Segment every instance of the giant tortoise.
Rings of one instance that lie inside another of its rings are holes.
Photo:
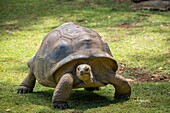
[[[113,57],[108,45],[98,34],[90,29],[77,25],[71,22],[63,24],[55,29],[51,32],[45,36],[39,49],[33,58],[29,59],[28,66],[30,69],[30,71],[24,80],[21,84],[17,92],[21,94],[26,93],[32,93],[36,80],[42,85],[55,88],[52,99],[53,106],[56,108],[63,109],[69,108],[67,101],[71,92],[73,88],[83,88],[86,90],[98,90],[101,86],[105,86],[109,84],[113,85],[115,89],[115,99],[129,99],[131,92],[131,88],[125,78],[116,74],[117,68],[118,70],[118,65],[116,61]]]

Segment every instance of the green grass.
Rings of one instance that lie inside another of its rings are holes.
[[[108,43],[115,58],[120,63],[125,64],[128,73],[124,73],[123,75],[128,77],[132,72],[128,72],[128,68],[145,68],[149,75],[155,74],[162,75],[170,75],[170,17],[169,12],[143,11],[132,11],[127,8],[131,5],[129,4],[115,4],[110,1],[112,0],[103,1],[105,0],[92,0],[89,4],[84,2],[84,0],[73,0],[69,2],[68,0],[9,0],[11,1],[1,0],[0,5],[0,112],[44,112],[44,113],[51,112],[92,112],[90,113],[99,112],[106,112],[104,113],[113,112],[141,112],[145,113],[146,112],[153,113],[157,112],[161,113],[170,112],[170,93],[170,86],[169,82],[149,83],[131,83],[132,89],[132,95],[129,101],[122,102],[114,100],[113,95],[114,91],[111,86],[103,87],[100,91],[92,93],[87,92],[81,89],[74,90],[68,102],[70,103],[71,109],[61,111],[52,108],[51,101],[53,89],[44,87],[37,83],[33,94],[20,95],[16,94],[18,87],[28,72],[27,61],[35,54],[39,47],[44,36],[53,29],[65,22],[71,21],[94,30],[100,34]]]

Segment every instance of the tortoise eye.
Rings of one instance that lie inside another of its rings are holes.
[[[85,71],[89,71],[89,68],[86,68]]]

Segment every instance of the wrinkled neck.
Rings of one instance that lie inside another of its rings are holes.
[[[94,82],[93,80],[94,80],[93,74],[91,72],[88,74],[83,75],[84,77],[85,78],[81,80],[86,84],[88,84]]]

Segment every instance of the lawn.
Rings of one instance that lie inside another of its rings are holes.
[[[147,10],[133,11],[129,9],[130,4],[116,4],[109,0],[91,0],[89,3],[88,0],[14,0],[1,0],[0,3],[0,112],[4,113],[7,112],[20,113],[24,112],[33,113],[46,113],[50,112],[79,113],[83,112],[92,113],[98,112],[107,113],[111,112],[118,113],[122,113],[126,112],[133,113],[166,113],[170,112],[170,85],[169,81],[170,75],[170,11],[151,11]],[[100,34],[102,38],[107,41],[115,58],[119,64],[119,69],[118,73],[127,78],[133,80],[130,82],[132,89],[131,99],[127,101],[120,101],[114,100],[114,89],[110,85],[103,87],[100,91],[90,92],[85,91],[82,89],[77,89],[73,91],[68,102],[71,108],[63,111],[52,108],[51,100],[53,92],[53,88],[44,87],[37,83],[34,89],[34,93],[22,95],[16,94],[18,87],[27,74],[29,70],[27,66],[27,61],[35,54],[39,47],[44,36],[59,25],[71,21],[94,30]]]

